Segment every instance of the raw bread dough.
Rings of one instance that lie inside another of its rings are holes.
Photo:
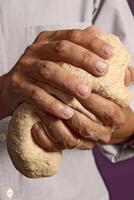
[[[35,113],[36,108],[34,106],[23,103],[15,111],[10,124],[8,134],[8,148],[9,154],[13,163],[18,170],[23,174],[28,177],[32,177],[33,178],[50,176],[54,175],[59,168],[60,163],[62,155],[62,152],[48,152],[36,144],[31,135],[31,129],[34,123],[39,120],[39,119]],[[128,106],[130,102],[131,98],[131,94],[128,88],[124,84],[124,79],[125,71],[130,62],[130,56],[128,52],[122,43],[119,38],[111,34],[98,34],[98,37],[102,39],[110,44],[114,47],[114,56],[110,59],[106,61],[109,66],[109,70],[107,74],[103,77],[95,77],[83,70],[72,65],[65,63],[58,63],[59,65],[79,78],[85,83],[91,87],[95,92],[103,96],[112,100],[121,106]],[[93,120],[99,122],[98,118],[87,110],[72,96],[62,91],[48,85],[39,83],[39,86],[43,88],[50,93],[56,96],[64,102],[75,109],[83,113]]]

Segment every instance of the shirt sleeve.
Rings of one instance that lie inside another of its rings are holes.
[[[134,157],[134,139],[132,140],[128,143],[126,143],[119,145],[98,145],[101,152],[110,160],[111,160],[112,163],[114,163],[125,160],[129,159],[133,157]]]
[[[96,11],[93,17],[93,24],[97,25],[98,26],[105,32],[109,32],[114,34],[118,36],[124,43],[128,49],[132,56],[132,61],[131,66],[134,66],[134,45],[133,41],[134,29],[131,29],[129,32],[130,27],[134,27],[134,18],[130,8],[126,0],[117,0],[119,1],[113,0],[109,0],[105,1],[97,0],[98,4],[97,5]],[[102,145],[98,144],[99,148],[104,155],[114,163],[134,157],[134,139],[130,140],[132,141],[118,145]],[[130,84],[130,89],[132,90],[133,98],[130,106],[134,112],[134,84]]]

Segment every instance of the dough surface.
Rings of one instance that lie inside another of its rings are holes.
[[[13,163],[18,170],[23,174],[28,177],[34,178],[50,176],[54,175],[59,168],[60,163],[62,155],[62,152],[48,152],[46,151],[35,143],[31,135],[31,129],[34,123],[39,120],[35,113],[36,108],[34,106],[23,103],[15,111],[10,124],[8,134],[8,140],[7,145],[9,154]],[[131,93],[128,88],[124,84],[124,79],[125,71],[130,62],[130,55],[127,50],[119,39],[119,38],[111,34],[98,34],[98,37],[102,39],[110,44],[114,47],[114,56],[110,59],[105,61],[109,64],[109,70],[107,74],[103,77],[95,77],[83,70],[67,63],[58,63],[61,67],[75,75],[85,83],[91,87],[93,91],[115,102],[119,105],[123,107],[128,106],[131,100]],[[98,118],[81,105],[79,101],[70,95],[62,91],[48,85],[39,83],[39,86],[43,88],[50,93],[62,100],[66,104],[83,113],[96,122],[100,122]]]

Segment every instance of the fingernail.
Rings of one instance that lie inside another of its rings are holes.
[[[109,55],[107,56],[113,55],[114,49],[111,45],[105,45],[103,48],[103,52],[107,55]]]
[[[91,89],[87,86],[83,84],[79,84],[81,85],[78,85],[77,89],[77,93],[80,97],[84,97],[89,95],[91,91]]]
[[[37,131],[41,126],[39,122],[38,122],[34,124],[32,128],[32,131]]]
[[[108,66],[107,63],[104,62],[100,60],[100,62],[99,60],[96,64],[96,67],[97,71],[101,73],[105,72]]]
[[[63,118],[68,119],[72,117],[73,115],[73,110],[70,108],[66,106],[64,108],[63,106],[60,110],[61,113]]]

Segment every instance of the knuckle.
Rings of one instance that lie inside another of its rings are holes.
[[[59,107],[61,106],[57,99],[55,98],[53,99],[52,100],[47,102],[47,109],[52,113],[59,113]]]
[[[104,114],[106,118],[107,119],[111,121],[113,121],[116,117],[117,113],[117,109],[114,109],[116,108],[112,105],[109,105],[109,107],[107,109],[104,113]]]
[[[81,61],[83,65],[89,65],[91,56],[88,52],[84,52],[81,58]]]
[[[20,71],[23,71],[23,68],[29,66],[30,62],[28,58],[23,55],[19,61],[16,66],[16,69]]]
[[[34,44],[32,44],[28,46],[27,47],[24,53],[26,56],[27,54],[30,55],[35,51],[35,46],[37,45]]]
[[[94,25],[90,26],[85,29],[90,33],[96,33],[98,29],[98,27]]]
[[[57,30],[53,31],[47,31],[46,34],[45,34],[48,40],[51,41],[55,40],[57,38],[61,31]]]
[[[97,37],[92,37],[92,39],[90,41],[90,48],[94,48],[96,46],[100,39]]]
[[[80,36],[81,32],[79,29],[72,29],[74,30],[69,30],[68,32],[68,36],[69,40],[74,41],[79,41],[80,40]]]
[[[112,122],[113,127],[114,125],[118,127],[122,126],[123,125],[124,125],[126,120],[124,115],[119,107],[120,106],[115,105],[111,105],[111,107],[107,110],[105,114],[106,118],[107,119]]]
[[[40,124],[37,124],[37,123],[33,125],[32,130],[33,133],[38,136],[42,134],[42,130],[44,134],[44,131]]]
[[[14,72],[11,77],[10,84],[11,89],[16,89],[17,88],[19,84],[19,80],[18,75],[16,72]]]
[[[21,75],[16,72],[13,72],[13,73],[10,78],[9,85],[10,83],[9,87],[12,92],[12,94],[13,94],[19,98],[18,94],[19,95],[21,95],[21,89],[22,91],[25,87],[25,81],[21,76]]]
[[[118,110],[114,107],[116,106],[111,106],[109,114],[111,117],[112,118],[116,117]]]
[[[56,34],[57,36],[60,31],[43,31],[39,33],[35,41],[36,42],[41,42],[53,40],[54,37],[56,37]]]
[[[58,54],[63,55],[65,54],[68,46],[68,41],[66,40],[62,40],[57,42],[56,41],[55,49]]]
[[[53,62],[45,61],[40,61],[39,64],[39,69],[40,75],[49,80],[52,78],[55,73],[53,64],[51,63]]]
[[[120,109],[118,107],[114,106],[113,106],[111,110],[111,118],[117,120],[120,118]]]
[[[120,109],[115,105],[114,107],[113,105],[112,114],[113,118],[116,117],[118,112],[120,112]]]
[[[28,46],[27,47],[25,51],[25,55],[26,54],[30,51],[32,51],[33,47],[33,44],[31,44]]]
[[[45,35],[46,32],[45,31],[41,31],[38,35],[37,37],[37,41],[39,41],[43,39]]]
[[[41,93],[38,89],[34,89],[32,92],[31,96],[32,100],[33,100],[37,103],[39,103],[42,97],[42,91]]]
[[[64,83],[65,88],[67,89],[71,89],[71,87],[74,81],[73,76],[68,75],[65,80]]]

